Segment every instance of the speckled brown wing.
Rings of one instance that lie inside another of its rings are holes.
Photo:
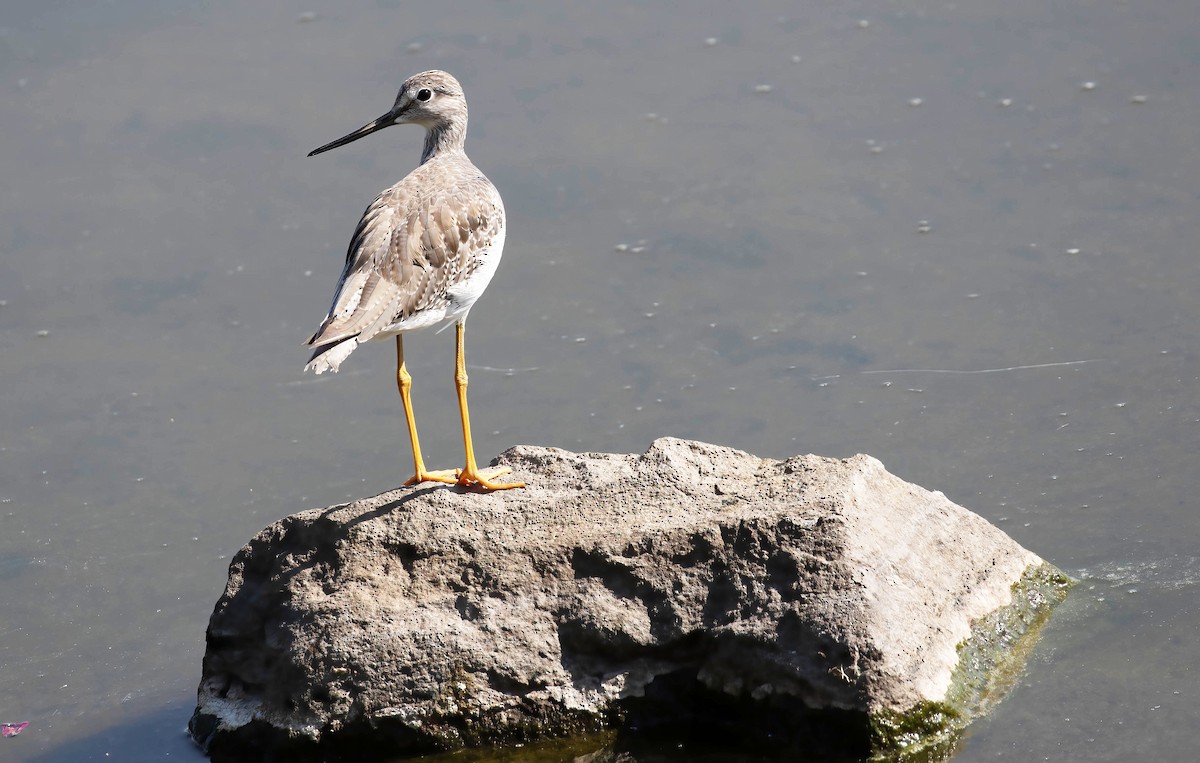
[[[503,209],[491,184],[473,167],[451,183],[443,176],[437,183],[427,179],[425,170],[441,171],[444,176],[449,168],[429,165],[418,168],[400,183],[384,192],[367,209],[356,230],[347,253],[346,264],[330,313],[308,344],[324,347],[356,336],[359,343],[367,341],[385,329],[427,311],[446,308],[453,299],[453,287],[467,279],[478,265],[476,254],[487,250],[503,223]],[[421,187],[442,190],[420,192]]]

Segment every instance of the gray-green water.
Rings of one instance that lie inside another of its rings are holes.
[[[975,510],[1084,583],[1051,625],[1016,692],[967,737],[957,760],[1191,760],[1197,723],[1200,449],[1200,147],[1200,18],[1191,2],[722,3],[360,2],[303,6],[285,3],[19,2],[0,17],[0,596],[0,722],[30,721],[20,736],[0,740],[0,761],[199,760],[183,732],[199,674],[204,629],[233,552],[267,522],[289,513],[393,488],[411,469],[388,344],[362,347],[337,377],[302,377],[303,341],[324,315],[351,231],[365,204],[417,162],[421,131],[401,127],[314,159],[304,154],[385,111],[405,75],[437,66],[461,78],[473,110],[468,150],[505,195],[510,225],[505,261],[468,325],[476,445],[484,461],[515,442],[636,453],[667,433],[731,445],[765,456],[872,453],[895,472]],[[422,438],[432,468],[459,465],[451,334],[406,341]]]

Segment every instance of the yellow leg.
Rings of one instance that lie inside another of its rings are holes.
[[[464,333],[466,324],[460,320],[456,325],[456,364],[455,379],[460,409],[466,460],[466,466],[459,472],[458,483],[465,486],[477,486],[489,490],[495,490],[525,487],[524,483],[496,483],[491,480],[512,470],[507,467],[484,470],[478,470],[473,449],[467,399],[468,378],[465,365]]]
[[[397,355],[397,380],[409,433],[415,464],[415,475],[403,484],[411,485],[426,481],[434,481],[455,484],[457,474],[455,470],[432,472],[426,470],[423,461],[412,406],[410,393],[412,384],[412,379],[405,366],[402,340],[402,335],[396,335]]]

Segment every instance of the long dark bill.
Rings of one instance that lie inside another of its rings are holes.
[[[372,133],[393,125],[399,116],[396,110],[393,110],[345,136],[316,149],[309,153],[310,157],[357,140]]]

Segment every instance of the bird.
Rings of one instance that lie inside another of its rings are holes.
[[[525,487],[524,483],[494,481],[511,470],[507,467],[480,469],[475,460],[467,401],[468,378],[465,362],[465,326],[468,313],[489,284],[501,259],[506,231],[505,211],[500,193],[464,152],[469,111],[462,87],[450,73],[431,69],[405,79],[390,111],[360,128],[309,153],[310,157],[352,142],[393,125],[414,124],[425,128],[425,138],[419,165],[403,179],[380,194],[366,209],[353,234],[328,315],[306,343],[315,349],[304,370],[316,373],[334,372],[361,343],[396,337],[397,378],[416,471],[405,486],[432,481],[488,491]],[[455,470],[427,471],[421,453],[411,397],[412,378],[405,365],[403,334],[432,327],[442,330],[455,325],[456,343],[455,379],[465,453],[465,467]]]

